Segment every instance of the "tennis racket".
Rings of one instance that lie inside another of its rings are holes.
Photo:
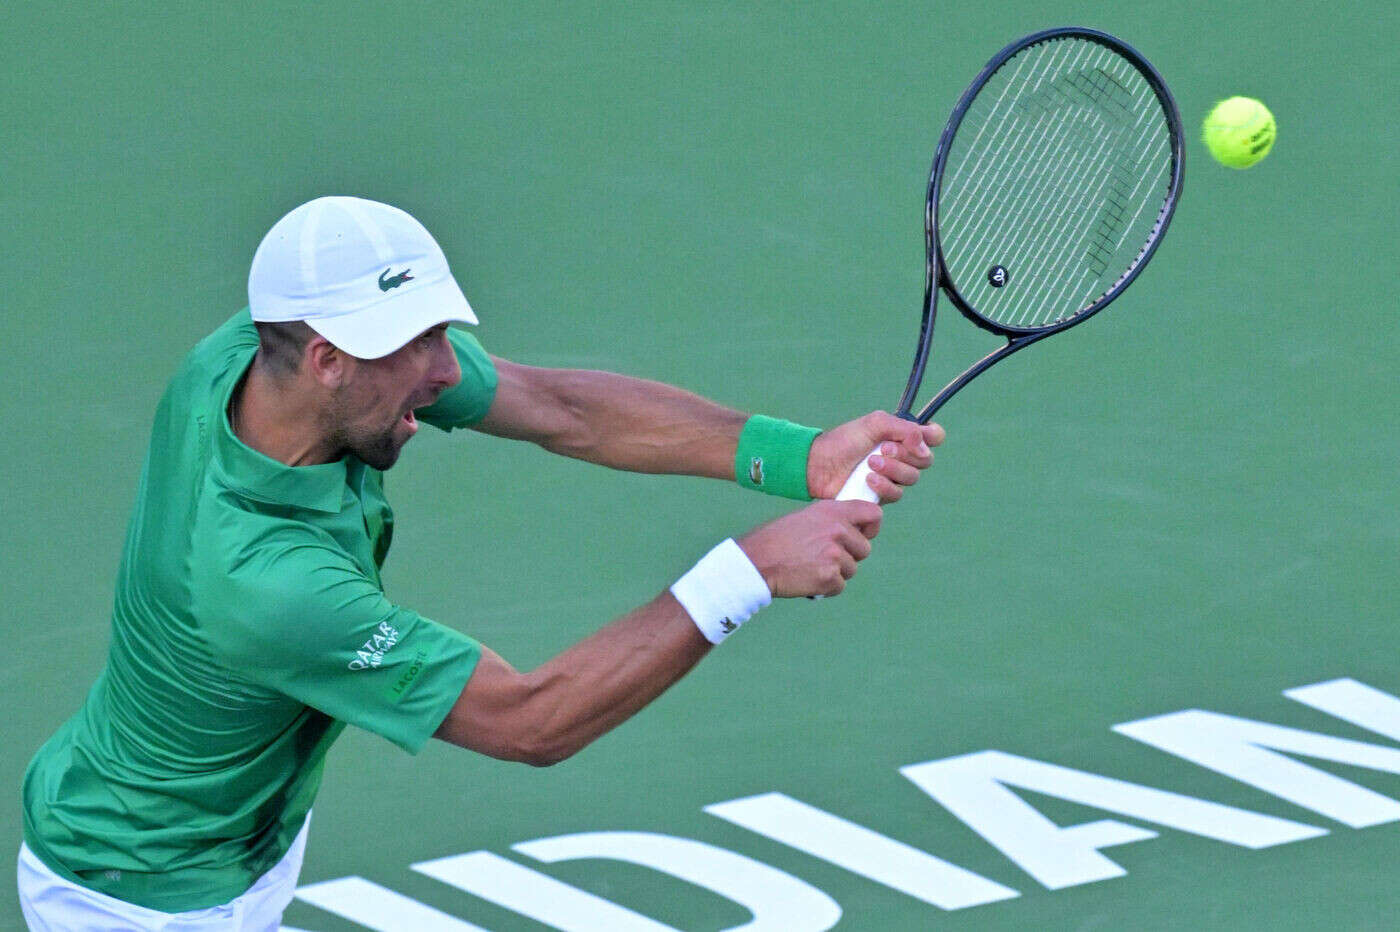
[[[958,391],[994,364],[1041,339],[1080,324],[1113,302],[1139,275],[1164,237],[1182,189],[1184,155],[1180,115],[1161,76],[1135,49],[1111,35],[1083,28],[1058,28],[1027,35],[998,52],[961,96],[939,140],[926,191],[926,282],[921,330],[911,373],[895,414],[924,425]],[[939,290],[974,324],[1008,340],[953,380],[916,413],[912,410],[929,359]],[[836,499],[878,500],[867,483],[868,455],[847,480]]]

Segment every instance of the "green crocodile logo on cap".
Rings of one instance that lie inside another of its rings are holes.
[[[378,281],[380,290],[386,292],[393,288],[397,288],[405,282],[413,280],[412,276],[410,275],[411,269],[406,269],[402,272],[390,277],[386,278],[390,270],[386,268],[379,276]]]

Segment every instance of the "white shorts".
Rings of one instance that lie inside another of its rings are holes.
[[[242,895],[223,905],[179,913],[166,913],[132,904],[94,891],[59,876],[42,863],[24,843],[20,848],[18,863],[18,886],[20,905],[31,932],[215,932],[277,932],[283,912],[292,900],[303,859],[310,819],[310,815],[285,856]]]

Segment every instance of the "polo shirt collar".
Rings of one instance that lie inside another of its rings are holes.
[[[327,513],[337,513],[342,511],[351,455],[331,463],[292,467],[277,461],[246,445],[234,434],[228,420],[228,407],[233,391],[242,381],[245,365],[222,396],[216,415],[217,426],[214,432],[214,458],[225,484],[246,497],[263,502],[297,507]]]

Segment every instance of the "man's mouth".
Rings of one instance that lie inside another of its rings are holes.
[[[400,419],[411,435],[417,432],[419,423],[414,413],[416,409],[430,406],[436,402],[439,393],[434,393],[418,399],[411,399],[407,409]]]

